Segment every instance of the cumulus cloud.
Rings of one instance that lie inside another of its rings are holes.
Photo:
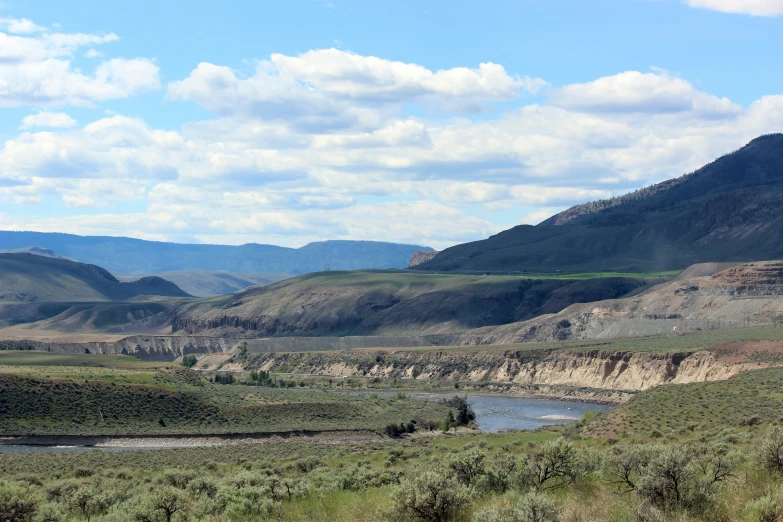
[[[72,117],[65,113],[59,112],[39,112],[39,113],[27,116],[23,119],[21,128],[25,130],[34,127],[68,128],[73,127],[78,123]]]
[[[273,54],[269,60],[259,62],[252,76],[244,78],[228,67],[202,62],[183,80],[168,84],[168,96],[173,99],[192,101],[219,115],[239,117],[258,117],[296,122],[301,128],[312,130],[340,128],[371,128],[397,114],[402,104],[420,103],[444,107],[453,112],[471,113],[481,109],[485,103],[515,99],[525,92],[536,92],[547,84],[541,79],[513,77],[499,64],[484,63],[473,69],[463,67],[437,71],[432,71],[420,65],[393,61],[335,49],[313,50],[297,56]]]
[[[24,34],[40,32],[45,30],[45,28],[37,25],[28,19],[19,19],[0,17],[0,28],[7,30],[9,33]]]
[[[569,85],[553,91],[550,96],[550,103],[567,109],[591,112],[630,112],[667,113],[692,111],[704,116],[731,116],[740,112],[743,108],[726,98],[720,98],[697,90],[686,80],[670,76],[664,72],[658,73],[643,73],[636,71],[628,71],[614,76],[604,77],[588,83]]]
[[[783,0],[683,0],[686,4],[692,7],[708,9],[723,12],[730,13],[745,14],[755,16],[773,17],[783,15]]]
[[[167,85],[169,99],[194,101],[213,113],[215,118],[186,124],[180,130],[158,130],[139,119],[118,115],[101,118],[82,127],[40,132],[34,119],[22,123],[25,130],[0,147],[0,202],[35,204],[56,197],[69,207],[102,207],[126,200],[146,203],[146,211],[131,214],[75,215],[65,220],[17,220],[2,226],[165,239],[188,237],[219,243],[267,242],[295,246],[322,239],[377,239],[424,244],[439,248],[484,237],[519,223],[536,223],[572,204],[607,197],[692,170],[762,134],[779,131],[783,116],[783,96],[767,96],[746,107],[705,92],[664,71],[630,71],[580,84],[553,87],[542,80],[516,77],[494,63],[442,71],[330,49],[293,56],[273,55],[247,76],[222,65],[202,63],[184,79]],[[105,60],[88,79],[124,92],[138,92],[150,84],[141,78],[157,78],[145,60]],[[470,112],[483,104],[517,99],[536,90],[545,90],[544,102],[504,108],[498,116],[473,118]],[[435,115],[427,110],[435,105],[443,110]],[[405,111],[411,103],[424,110]]]
[[[146,90],[159,88],[159,68],[151,60],[139,58],[133,59],[116,58],[99,64],[92,75],[86,74],[73,66],[71,59],[79,48],[107,43],[119,39],[114,33],[101,35],[93,34],[51,32],[27,20],[3,19],[0,23],[0,107],[69,105],[76,106],[91,106],[100,101],[125,98]]]

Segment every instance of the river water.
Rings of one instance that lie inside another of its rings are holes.
[[[566,424],[580,419],[586,411],[605,412],[610,406],[567,401],[507,396],[477,395],[468,395],[467,400],[475,411],[480,429],[487,432],[497,432],[507,430],[535,429],[547,425]],[[161,449],[164,447],[106,447],[96,448],[89,446],[70,445],[66,446],[36,445],[0,445],[0,453],[37,453],[101,451],[121,451],[147,449]],[[425,393],[411,392],[408,396],[428,400],[442,400],[453,396],[455,394]]]
[[[611,406],[558,400],[533,399],[518,397],[479,395],[481,396],[468,396],[468,402],[474,409],[480,429],[489,432],[496,432],[506,430],[533,429],[548,425],[565,424],[578,420],[587,411],[603,412],[609,410]]]

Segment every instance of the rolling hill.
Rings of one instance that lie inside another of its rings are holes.
[[[552,279],[534,279],[511,276],[413,274],[406,271],[365,271],[335,272],[309,274],[263,287],[250,289],[232,295],[194,301],[178,307],[171,320],[173,333],[239,337],[385,335],[415,335],[448,334],[482,326],[504,324],[558,311],[573,303],[616,298],[644,288],[649,284],[640,278],[611,277],[580,280]]]
[[[535,226],[521,225],[484,240],[451,247],[412,269],[430,271],[503,271],[552,272],[556,270],[579,272],[607,270],[630,272],[644,272],[677,269],[704,262],[740,262],[779,259],[783,258],[783,156],[783,133],[758,137],[744,147],[713,162],[692,173],[616,198],[575,206]]]
[[[25,253],[2,253],[0,257],[0,301],[11,302],[67,302],[90,301],[123,301],[142,296],[192,297],[173,283],[158,277],[145,277],[131,283],[123,283],[119,281],[107,271],[97,266],[63,259]]]
[[[162,272],[197,270],[245,273],[283,273],[295,275],[324,270],[325,266],[332,270],[348,270],[372,268],[405,268],[413,252],[432,249],[420,246],[370,241],[331,241],[315,242],[296,249],[270,245],[248,244],[239,246],[200,244],[182,244],[150,241],[121,237],[83,236],[55,233],[0,231],[0,249],[9,250],[29,248],[33,245],[51,250],[62,256],[85,263],[95,264],[113,272],[123,274],[158,274]]]

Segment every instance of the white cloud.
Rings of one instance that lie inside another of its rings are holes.
[[[694,112],[704,116],[731,116],[740,112],[743,108],[726,98],[720,98],[697,90],[686,80],[668,75],[664,72],[656,73],[641,73],[637,71],[628,71],[614,76],[604,77],[588,83],[570,85],[553,91],[549,100],[553,105],[573,110],[593,112],[642,112],[651,113]]]
[[[45,28],[34,24],[31,20],[27,19],[0,18],[0,28],[6,29],[9,33],[22,34],[33,33],[45,31]]]
[[[113,33],[102,35],[94,34],[50,32],[33,24],[28,20],[13,20],[0,23],[0,107],[37,106],[91,106],[100,101],[125,98],[146,90],[159,88],[159,68],[149,59],[126,59],[116,58],[100,64],[91,76],[72,66],[71,59],[75,52],[82,47],[115,41],[119,38]],[[24,35],[14,33],[36,33]]]
[[[89,49],[84,53],[84,57],[92,59],[101,57],[104,54],[94,49]]]
[[[783,0],[683,0],[686,4],[692,7],[708,9],[728,13],[746,14],[756,16],[774,17],[775,16],[783,15]]]
[[[572,204],[610,196],[692,170],[762,134],[780,130],[783,119],[783,96],[764,97],[746,108],[703,91],[663,70],[646,73],[630,71],[582,84],[553,88],[541,80],[517,78],[495,65],[432,71],[420,66],[327,49],[292,57],[274,55],[247,77],[227,67],[202,63],[185,79],[168,85],[169,98],[196,101],[217,117],[187,124],[177,131],[155,129],[141,120],[113,114],[78,128],[47,132],[23,132],[0,147],[0,202],[36,204],[55,196],[68,206],[109,206],[126,201],[146,202],[146,211],[127,214],[15,221],[7,226],[162,239],[194,236],[204,241],[238,243],[253,241],[292,245],[326,239],[377,239],[424,244],[439,248],[484,237],[520,222],[533,224]],[[108,60],[89,79],[125,92],[137,92],[151,84],[138,78],[156,78],[146,61]],[[466,113],[483,104],[512,99],[537,89],[547,89],[547,102],[503,110],[497,117],[470,118]],[[416,117],[402,107],[417,104]]]
[[[26,129],[34,127],[68,128],[73,127],[78,123],[75,120],[67,114],[59,112],[39,112],[39,113],[27,116],[23,120],[21,128]]]
[[[349,128],[373,128],[399,114],[402,104],[419,103],[434,109],[465,113],[476,112],[489,102],[515,99],[525,92],[536,92],[547,84],[543,80],[510,76],[501,65],[486,62],[474,69],[462,68],[432,71],[420,65],[387,60],[334,49],[312,51],[296,56],[273,54],[270,60],[259,62],[252,76],[243,78],[230,68],[202,62],[184,80],[172,82],[167,86],[170,99],[194,101],[210,111],[225,116],[258,118],[289,121],[304,129]]]

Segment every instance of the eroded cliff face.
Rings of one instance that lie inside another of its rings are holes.
[[[241,365],[246,369],[257,369],[274,372],[329,376],[334,378],[353,377],[414,379],[423,382],[452,381],[466,383],[490,383],[551,386],[563,386],[634,392],[669,383],[701,382],[726,379],[741,372],[765,367],[769,364],[750,361],[725,360],[710,351],[691,353],[653,353],[611,352],[598,350],[580,351],[555,350],[551,351],[509,351],[487,350],[476,352],[457,350],[445,351],[360,351],[316,354],[286,353],[254,355]]]
[[[185,354],[207,354],[228,352],[243,340],[239,339],[192,336],[159,336],[140,335],[127,337],[114,341],[96,342],[80,342],[29,340],[0,340],[0,350],[29,350],[48,351],[60,353],[121,354],[138,357],[145,360],[164,361],[172,361]]]

